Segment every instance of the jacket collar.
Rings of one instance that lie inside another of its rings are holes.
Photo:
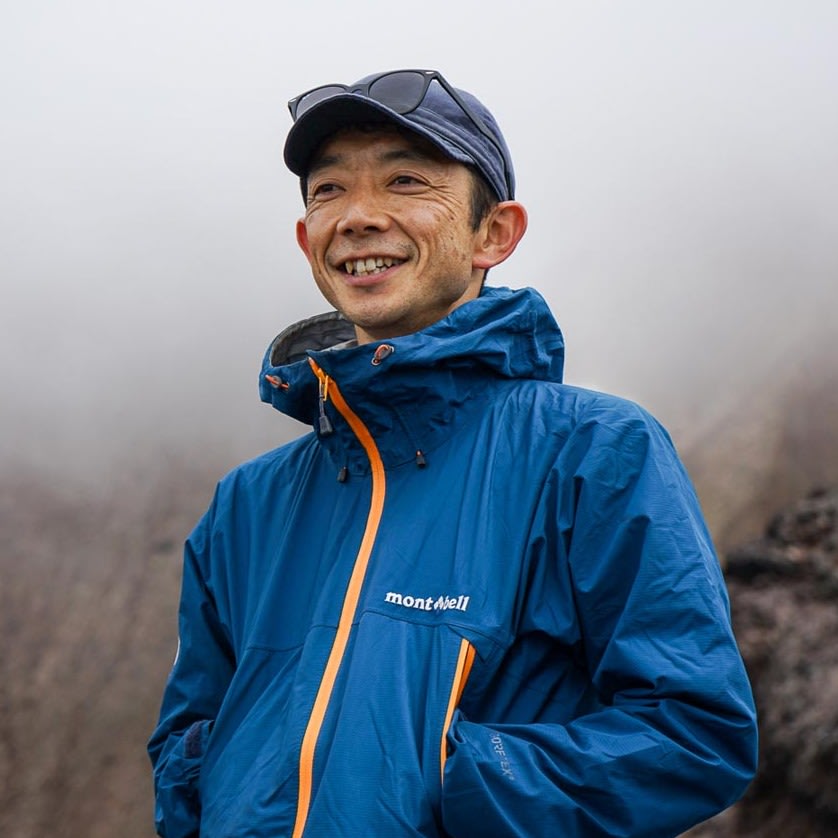
[[[484,288],[479,297],[455,309],[450,315],[418,333],[357,347],[352,326],[337,312],[316,316],[287,328],[272,342],[264,357],[260,387],[261,399],[283,412],[311,426],[339,467],[346,466],[352,471],[366,470],[366,458],[353,434],[331,404],[324,405],[327,423],[320,426],[319,384],[310,360],[334,383],[373,436],[386,466],[391,467],[416,460],[417,452],[430,453],[451,433],[454,422],[466,421],[492,395],[487,384],[492,380],[532,379],[561,382],[564,354],[562,334],[542,297],[532,289]]]

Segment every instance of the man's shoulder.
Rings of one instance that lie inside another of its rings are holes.
[[[238,464],[224,475],[219,482],[219,490],[223,492],[235,491],[256,484],[263,484],[274,479],[279,475],[297,467],[301,457],[305,457],[316,441],[313,431],[301,436]]]
[[[527,384],[533,387],[536,394],[534,401],[536,409],[556,411],[575,423],[623,422],[658,425],[658,421],[646,408],[630,398],[591,388],[571,384],[547,381],[532,381]]]

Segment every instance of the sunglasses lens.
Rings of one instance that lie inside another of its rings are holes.
[[[296,103],[294,119],[297,119],[308,110],[319,103],[324,100],[346,92],[346,87],[342,85],[326,85],[317,88],[303,95]]]
[[[421,73],[410,71],[401,71],[390,73],[376,80],[369,86],[368,96],[398,113],[408,113],[417,107],[421,102],[426,89],[426,77]]]

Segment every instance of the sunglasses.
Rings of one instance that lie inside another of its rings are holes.
[[[493,144],[503,162],[504,176],[508,196],[514,193],[504,151],[483,121],[438,71],[432,70],[411,69],[384,72],[361,84],[350,85],[332,84],[318,86],[291,99],[287,104],[294,122],[316,105],[330,98],[349,93],[358,94],[375,101],[401,115],[407,114],[414,110],[422,103],[432,82],[436,81],[460,108],[479,132]]]

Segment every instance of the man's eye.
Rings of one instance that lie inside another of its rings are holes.
[[[337,190],[337,186],[332,183],[322,183],[314,186],[311,191],[311,197],[324,197],[335,192]]]
[[[411,175],[400,175],[395,177],[392,181],[394,185],[412,185],[421,183],[418,178]]]

